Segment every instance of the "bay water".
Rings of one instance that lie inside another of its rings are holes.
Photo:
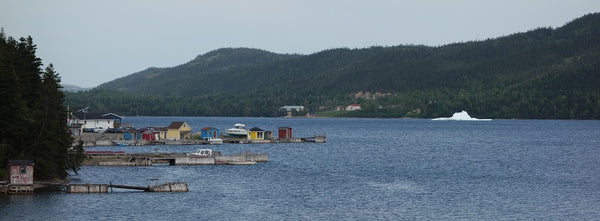
[[[256,127],[276,133],[277,127],[286,126],[292,127],[294,137],[308,137],[317,134],[327,134],[327,143],[228,144],[205,146],[200,145],[123,147],[117,146],[90,147],[85,150],[122,150],[130,153],[145,152],[191,152],[201,148],[210,148],[228,155],[246,151],[268,153],[270,161],[249,166],[221,165],[170,166],[162,163],[147,167],[109,167],[83,166],[78,174],[70,174],[70,183],[87,183],[133,185],[143,186],[153,184],[155,177],[159,182],[186,181],[190,192],[174,193],[149,193],[132,190],[114,189],[112,193],[88,194],[69,194],[62,192],[38,192],[28,195],[0,195],[0,220],[400,220],[506,220],[595,220],[600,216],[600,121],[550,120],[436,121],[421,119],[272,118],[160,117],[127,117],[123,121],[137,127],[166,126],[173,121],[186,121],[195,132],[206,126],[216,127],[222,131],[236,123],[245,123],[249,128]]]

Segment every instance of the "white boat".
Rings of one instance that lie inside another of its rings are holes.
[[[207,140],[209,144],[214,145],[223,144],[223,139],[218,138],[214,138],[210,137],[211,138],[206,138],[206,142]]]
[[[200,157],[212,157],[213,155],[213,153],[211,149],[197,149],[196,152],[187,153],[187,156]]]
[[[225,132],[230,136],[237,137],[245,137],[247,136],[247,132],[245,124],[237,123],[236,123],[233,128],[228,129],[227,128]]]

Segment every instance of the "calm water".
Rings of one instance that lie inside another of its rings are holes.
[[[600,216],[600,121],[502,120],[483,122],[465,122],[404,119],[295,119],[261,118],[131,117],[124,120],[138,127],[168,125],[171,121],[184,120],[195,130],[208,126],[225,129],[239,122],[273,131],[279,126],[292,126],[296,137],[312,136],[317,133],[327,133],[327,144],[229,144],[209,147],[227,154],[248,150],[255,152],[268,152],[270,161],[251,166],[179,166],[157,165],[149,167],[83,167],[78,175],[71,176],[71,183],[110,183],[133,185],[146,185],[147,178],[158,178],[162,181],[187,181],[190,191],[185,193],[150,193],[115,189],[114,193],[100,194],[38,193],[31,195],[0,196],[0,220],[86,220],[90,219],[121,220],[314,220],[433,219],[440,220],[471,219],[486,220],[509,219],[594,220]],[[158,147],[160,152],[186,152],[207,146],[144,146],[140,147],[95,147],[88,150],[124,150],[128,152],[151,152]]]

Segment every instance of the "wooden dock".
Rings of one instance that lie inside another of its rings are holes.
[[[86,154],[87,158],[84,162],[85,165],[100,166],[151,166],[156,163],[167,163],[170,165],[228,165],[230,161],[231,163],[247,161],[264,162],[268,161],[268,153],[254,153],[247,151],[238,154],[226,155],[222,155],[219,153],[209,156],[196,156],[183,153],[158,154],[152,153],[135,153],[127,154],[123,153],[105,154]]]
[[[133,146],[156,145],[209,145],[211,142],[204,140],[147,140],[142,139],[128,140],[124,140],[122,134],[98,133],[82,133],[80,136],[74,136],[74,145],[77,145],[81,141],[85,147],[98,146]],[[302,143],[306,142],[311,143],[325,143],[326,139],[325,134],[319,134],[309,137],[300,137],[280,138],[274,137],[270,139],[260,139],[254,140],[243,137],[232,137],[224,136],[220,137],[224,143],[249,144],[254,143]]]
[[[0,181],[0,194],[12,194],[29,193],[33,193],[34,187],[34,185],[30,184],[11,184],[5,181]]]
[[[170,182],[162,184],[157,185],[139,186],[123,185],[111,184],[67,184],[67,193],[108,193],[110,189],[114,188],[136,190],[141,190],[145,192],[188,192],[188,188],[187,183],[183,182]]]

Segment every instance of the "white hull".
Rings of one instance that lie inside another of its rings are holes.
[[[235,124],[233,128],[227,129],[225,131],[229,136],[238,137],[246,137],[247,135],[247,131],[244,124],[238,124],[240,123],[236,124]]]

